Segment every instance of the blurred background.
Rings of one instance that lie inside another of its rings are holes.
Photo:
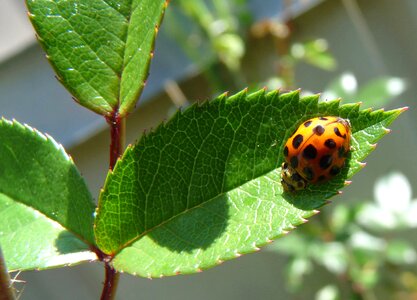
[[[353,184],[349,186],[316,216],[295,232],[254,254],[247,255],[196,275],[151,280],[121,275],[117,299],[405,299],[417,299],[417,240],[414,229],[417,225],[417,176],[417,127],[415,105],[417,90],[417,0],[172,0],[168,8],[157,41],[149,79],[137,109],[127,120],[127,141],[134,142],[145,131],[167,119],[179,107],[185,107],[191,103],[212,98],[225,91],[233,93],[247,87],[252,91],[262,88],[287,90],[301,88],[303,93],[322,93],[322,101],[342,97],[344,103],[361,101],[365,107],[390,109],[405,106],[411,107],[392,126],[393,133],[384,138],[367,160],[367,167],[352,178]],[[23,1],[1,0],[0,5],[0,114],[9,119],[14,118],[52,136],[67,149],[85,178],[96,199],[107,173],[109,136],[105,122],[102,118],[76,104],[64,87],[59,84],[40,47],[27,17]],[[16,274],[16,288],[22,292],[20,299],[99,299],[104,267],[92,263],[69,268]]]

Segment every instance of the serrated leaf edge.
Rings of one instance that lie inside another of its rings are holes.
[[[305,215],[301,216],[294,222],[280,229],[281,232],[277,234],[268,237],[263,241],[256,242],[252,243],[252,247],[244,250],[246,251],[235,251],[234,256],[232,257],[224,257],[218,256],[218,257],[213,264],[205,266],[196,265],[193,271],[182,272],[178,270],[174,270],[173,272],[169,273],[165,273],[157,274],[147,273],[146,275],[135,272],[127,272],[122,269],[117,269],[118,272],[130,274],[134,276],[143,276],[149,279],[153,279],[179,275],[186,275],[190,274],[199,273],[212,268],[232,259],[241,257],[242,255],[253,253],[261,250],[262,247],[271,243],[275,240],[279,238],[283,237],[290,233],[301,225],[305,224],[310,220],[306,219],[309,218],[319,213],[319,209],[305,212]]]
[[[70,164],[74,165],[75,169],[80,176],[82,179],[82,177],[78,170],[75,166],[74,162],[72,158],[65,150],[62,144],[58,143],[53,137],[46,133],[45,134],[25,123],[22,124],[15,119],[9,120],[1,116],[0,123],[4,123],[10,126],[16,126],[33,134],[33,135],[38,137],[54,147],[63,157]],[[81,236],[71,230],[52,217],[54,216],[49,216],[35,208],[19,201],[17,202],[27,207],[29,207],[37,213],[43,216],[50,221],[53,222],[72,234],[81,241],[90,247],[93,246],[90,242],[86,240]]]
[[[317,94],[300,98],[300,89],[281,94],[279,90],[273,90],[268,93],[265,89],[261,89],[250,94],[248,94],[247,88],[233,95],[228,96],[228,93],[224,93],[213,99],[195,103],[183,110],[179,110],[168,120],[162,122],[156,127],[144,133],[144,135],[133,144],[129,145],[126,150],[117,162],[114,170],[110,171],[107,177],[104,185],[101,190],[100,197],[112,175],[117,169],[118,165],[129,152],[136,146],[137,146],[141,139],[145,138],[151,134],[155,133],[162,127],[168,126],[178,115],[182,115],[195,108],[196,107],[201,107],[222,101],[238,101],[239,98],[243,97],[247,100],[252,97],[269,96],[277,95],[279,97],[284,95],[289,96],[298,97],[298,101],[313,101],[318,110],[317,115],[321,115],[320,110],[320,105],[336,105],[340,112],[344,108],[349,108],[349,114],[353,113],[362,114],[368,114],[373,115],[386,112],[382,109],[374,110],[370,108],[360,111],[360,107],[361,103],[350,103],[340,105],[340,98],[319,103],[320,94]],[[195,208],[197,208],[201,205],[198,205],[177,215],[148,230],[142,234],[127,242],[119,250],[111,255],[115,255],[124,248],[127,247],[147,234],[156,228],[169,222],[184,213],[186,213]],[[392,115],[396,115],[387,124],[391,124],[397,116],[407,109],[406,107],[404,108],[396,109],[389,111]],[[255,246],[253,252],[258,248],[267,243],[261,243]],[[356,160],[359,165],[365,165],[360,160]],[[276,239],[284,234],[279,234],[278,236],[268,238]],[[349,178],[358,172],[357,171],[350,174]],[[341,191],[337,191],[333,195],[341,194]],[[212,200],[212,199],[205,201],[205,203]],[[366,156],[367,156],[371,153],[369,152]],[[293,225],[300,225],[296,223]],[[328,203],[327,201],[324,205]]]

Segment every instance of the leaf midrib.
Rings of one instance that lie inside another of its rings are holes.
[[[76,237],[81,241],[90,247],[96,247],[96,245],[91,243],[90,241],[86,240],[81,236],[77,233],[73,231],[56,220],[47,215],[46,213],[33,206],[26,203],[21,200],[18,199],[14,196],[8,195],[10,194],[3,192],[5,191],[1,191],[0,194],[4,195],[8,198],[12,200],[14,202],[18,203],[35,212],[43,217],[49,221],[59,225],[62,228]]]

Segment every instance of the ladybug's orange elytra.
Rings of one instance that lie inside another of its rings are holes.
[[[343,167],[347,156],[350,150],[351,128],[349,121],[340,117],[330,116],[318,117],[310,119],[301,124],[292,136],[287,141],[284,148],[284,155],[285,161],[282,166],[282,184],[285,191],[289,192],[304,189],[308,183],[315,184],[325,182],[337,175]]]

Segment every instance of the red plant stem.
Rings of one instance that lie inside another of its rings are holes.
[[[110,160],[109,167],[112,171],[119,157],[121,156],[124,149],[125,135],[125,119],[120,117],[116,111],[110,117],[105,117],[110,127],[110,135],[111,139],[110,148]]]
[[[122,154],[124,150],[125,136],[125,118],[119,116],[119,115],[116,109],[111,116],[106,117],[106,120],[110,127],[110,136],[111,140],[110,145],[110,154],[109,167],[112,171],[115,166],[117,161]],[[105,278],[101,297],[100,300],[111,300],[115,298],[118,283],[120,274],[112,267],[110,263],[113,256],[106,255],[102,254],[104,255],[99,255],[100,260],[104,262],[105,266]]]
[[[115,296],[119,279],[119,273],[114,269],[112,267],[109,263],[105,261],[105,277],[104,286],[102,291],[101,300],[111,300],[115,298]]]

